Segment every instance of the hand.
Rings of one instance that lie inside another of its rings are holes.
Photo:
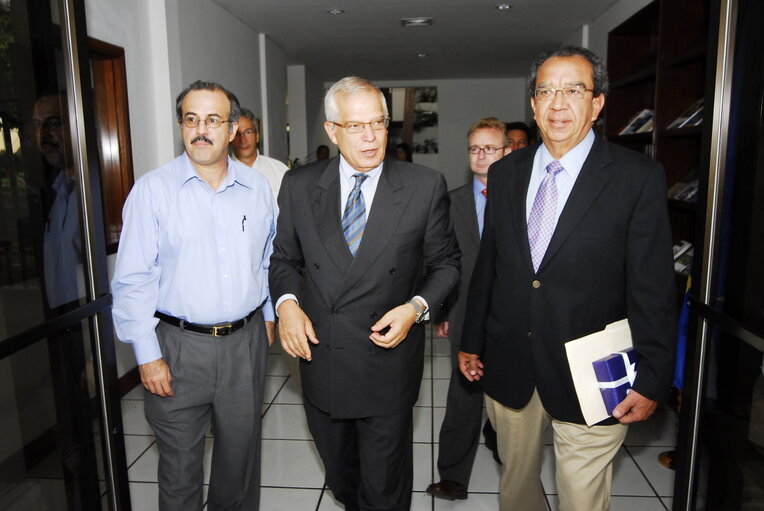
[[[653,414],[657,407],[657,402],[643,396],[632,389],[626,396],[622,402],[615,407],[612,414],[614,418],[618,419],[622,424],[626,424],[645,420]]]
[[[373,333],[368,337],[377,345],[384,348],[393,348],[402,342],[406,337],[411,327],[415,322],[417,314],[413,305],[407,303],[397,307],[389,311],[378,321],[371,328]],[[389,326],[389,330],[384,335],[379,332]]]
[[[265,325],[268,342],[269,347],[273,344],[275,337],[275,322],[267,321],[265,321]]]
[[[311,350],[308,341],[314,344],[319,343],[312,325],[312,323],[308,317],[294,300],[286,300],[280,304],[278,309],[279,321],[279,331],[282,347],[286,353],[293,357],[300,357],[310,361],[312,357]]]
[[[437,336],[441,337],[448,338],[449,334],[449,322],[447,321],[443,321],[445,322],[435,324],[435,332]]]
[[[479,359],[479,355],[467,353],[459,350],[458,357],[459,369],[468,381],[472,382],[478,380],[480,380],[483,375],[484,364]]]
[[[142,384],[147,391],[162,397],[174,396],[174,393],[170,385],[172,377],[168,366],[162,358],[138,366]]]

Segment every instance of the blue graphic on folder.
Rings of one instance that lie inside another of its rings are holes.
[[[596,375],[600,391],[608,414],[612,415],[613,410],[626,396],[631,389],[636,376],[638,356],[634,349],[630,349],[614,353],[608,356],[594,361],[592,365]]]

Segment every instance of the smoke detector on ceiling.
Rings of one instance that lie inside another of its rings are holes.
[[[431,26],[434,21],[434,17],[414,17],[410,18],[402,18],[401,21],[402,26],[406,28],[413,27],[418,27]]]

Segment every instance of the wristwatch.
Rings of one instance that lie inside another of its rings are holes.
[[[411,304],[414,308],[416,312],[416,316],[415,323],[419,324],[422,322],[425,316],[425,310],[416,299],[412,299],[405,303]]]

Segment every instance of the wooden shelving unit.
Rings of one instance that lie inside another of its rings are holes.
[[[685,180],[694,171],[698,173],[702,148],[702,125],[668,129],[674,120],[705,95],[709,0],[656,0],[611,31],[608,38],[608,68],[611,86],[605,109],[605,131],[609,140],[652,157],[663,164],[666,170],[667,188]],[[694,234],[696,222],[697,207],[695,202],[667,199],[674,243],[685,240],[695,244]],[[649,133],[617,135],[635,114],[646,107],[654,111],[653,130]],[[677,285],[684,292],[684,279],[677,278]]]

